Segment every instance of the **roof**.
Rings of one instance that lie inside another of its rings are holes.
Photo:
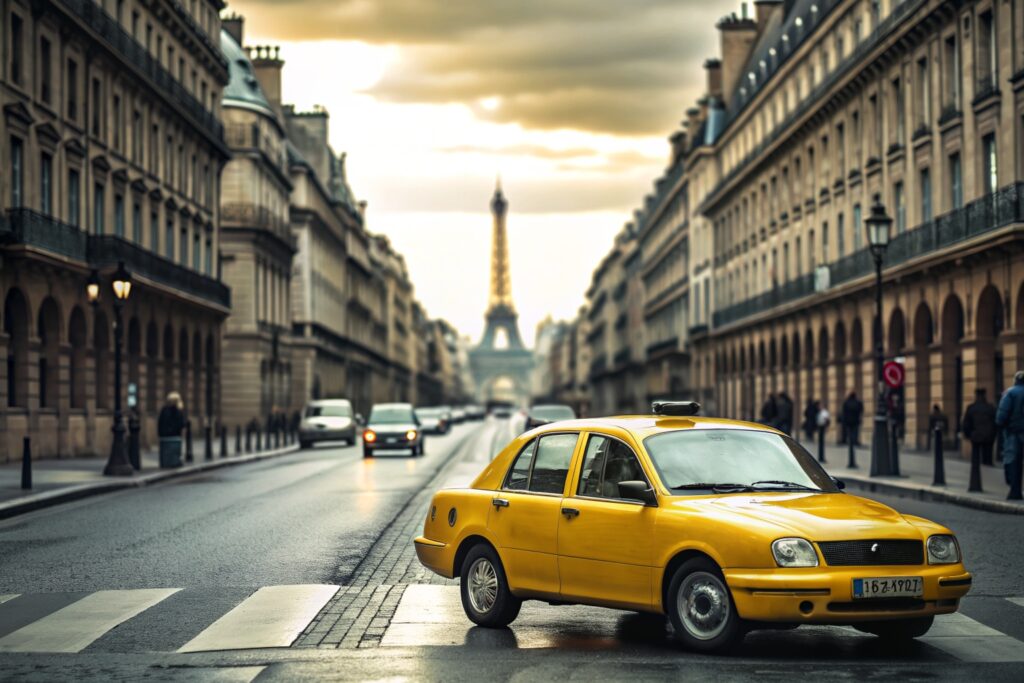
[[[778,431],[762,424],[729,419],[698,416],[678,417],[647,415],[623,415],[616,416],[559,421],[545,425],[540,429],[547,430],[554,428],[589,429],[618,428],[629,432],[639,440],[658,433],[683,429],[749,429],[774,433]]]
[[[277,121],[277,116],[266,97],[256,77],[252,63],[245,51],[227,30],[221,29],[221,47],[229,66],[229,82],[224,90],[223,99],[224,106],[245,108],[257,111]]]

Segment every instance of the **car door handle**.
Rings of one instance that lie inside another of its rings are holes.
[[[505,507],[505,508],[509,507],[510,503],[507,499],[499,498],[493,498],[492,501],[492,505],[497,508]]]
[[[563,507],[560,512],[568,518],[578,517],[580,513],[579,509],[567,507]]]

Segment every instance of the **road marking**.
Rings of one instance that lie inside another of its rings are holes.
[[[0,604],[4,603],[19,597],[20,594],[0,594]]]
[[[1024,607],[1024,598],[1018,597],[1012,598],[1005,598],[1010,602],[1019,606]]]
[[[1016,639],[960,613],[937,616],[934,624],[927,634],[918,640],[967,662],[1017,662],[1024,661],[1024,643]]]
[[[167,589],[106,590],[93,593],[0,639],[0,652],[57,652],[70,653],[79,652],[108,631],[165,599],[182,589]]]
[[[178,650],[178,652],[189,652],[284,647],[290,646],[299,635],[338,590],[339,586],[323,585],[264,586],[215,622]]]

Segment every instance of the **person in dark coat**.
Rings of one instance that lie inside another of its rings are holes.
[[[160,446],[159,458],[161,467],[177,467],[181,465],[182,440],[181,435],[187,423],[187,418],[183,409],[183,402],[178,392],[170,392],[167,397],[166,403],[159,413],[157,427]]]
[[[1002,454],[1006,481],[1010,488],[1007,500],[1022,500],[1022,474],[1024,470],[1023,454],[1024,446],[1024,371],[1018,371],[1014,377],[1014,385],[1004,393],[999,403],[996,416],[996,424],[1003,432],[1003,447]]]
[[[793,402],[785,391],[781,391],[778,395],[776,411],[776,428],[788,435],[792,435],[793,421]]]
[[[856,392],[850,392],[843,404],[841,410],[840,419],[844,432],[844,442],[860,446],[860,431],[864,409],[863,403],[857,396]]]
[[[968,406],[965,412],[961,428],[964,436],[972,442],[972,458],[977,458],[984,464],[993,465],[993,447],[996,436],[996,406],[986,401],[986,391],[983,387],[976,390],[976,401]]]
[[[769,394],[768,398],[763,404],[761,408],[760,420],[762,424],[775,427],[777,418],[777,400],[775,394]]]
[[[817,417],[820,410],[820,405],[818,401],[808,400],[804,412],[804,421],[802,427],[808,441],[813,442],[817,427]]]

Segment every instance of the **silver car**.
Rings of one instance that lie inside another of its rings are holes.
[[[320,441],[344,441],[348,446],[355,443],[357,426],[351,403],[346,399],[323,399],[309,402],[305,407],[302,421],[299,428],[299,437],[300,447],[305,449]]]

